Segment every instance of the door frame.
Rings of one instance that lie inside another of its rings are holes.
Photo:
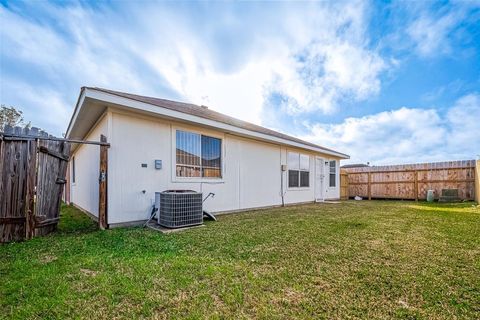
[[[314,190],[314,194],[315,202],[324,202],[325,198],[325,187],[324,183],[325,181],[324,177],[325,177],[324,171],[325,171],[324,163],[325,159],[321,157],[317,156],[315,156],[315,161]],[[318,163],[320,164],[318,167]]]

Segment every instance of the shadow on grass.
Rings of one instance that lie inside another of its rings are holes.
[[[87,215],[71,205],[67,205],[63,203],[61,206],[60,219],[56,233],[65,234],[77,234],[88,233],[93,232],[98,230],[97,224],[89,217]]]

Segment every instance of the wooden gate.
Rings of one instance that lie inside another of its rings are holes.
[[[29,212],[33,212],[35,173],[36,141],[26,140],[5,140],[8,138],[0,136],[0,222],[0,242],[6,242],[23,240],[26,236],[26,217]]]
[[[55,230],[59,218],[60,204],[70,150],[70,143],[62,141],[39,140],[38,138],[48,136],[45,132],[41,132],[37,128],[29,129],[6,127],[3,134],[0,134],[0,242],[18,241],[31,238],[36,235],[43,235]]]
[[[35,235],[43,235],[55,230],[59,219],[59,214],[62,194],[66,180],[66,171],[68,163],[70,150],[70,143],[61,141],[56,141],[40,140],[38,143],[38,157],[36,193],[35,216]]]

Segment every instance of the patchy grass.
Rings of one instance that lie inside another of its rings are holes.
[[[14,243],[0,246],[0,317],[21,319],[34,318],[263,318],[328,318],[471,319],[480,318],[480,209],[471,203],[455,204],[432,204],[409,202],[366,201],[352,202],[337,204],[322,204],[274,209],[222,216],[217,223],[208,223],[206,227],[165,235],[148,229],[134,228],[98,231],[89,219],[72,207],[64,206],[59,231],[51,235],[22,243]]]

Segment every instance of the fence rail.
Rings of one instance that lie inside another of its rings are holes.
[[[473,200],[475,196],[475,168],[476,164],[475,160],[467,160],[463,161],[457,161],[443,162],[371,167],[349,168],[342,169],[341,179],[347,180],[343,183],[348,186],[348,197],[360,196],[368,199],[377,198],[406,199],[425,199],[428,190],[434,190],[435,197],[438,198],[441,194],[441,189],[458,189],[460,198],[466,200]]]

